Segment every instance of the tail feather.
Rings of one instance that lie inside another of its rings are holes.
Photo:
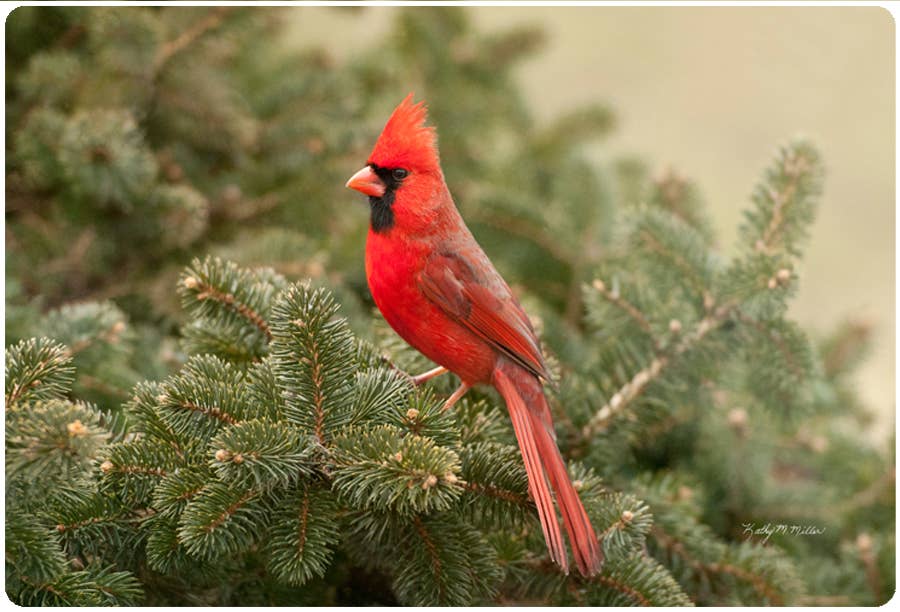
[[[557,447],[548,406],[538,379],[517,365],[503,360],[494,372],[493,382],[507,404],[528,475],[529,489],[534,498],[551,558],[568,573],[568,562],[556,513],[553,508],[548,483],[553,489],[578,569],[582,575],[589,576],[598,573],[602,565],[603,555],[591,523],[568,475],[565,463]]]
[[[529,490],[536,504],[543,533],[548,546],[551,559],[560,566],[568,574],[568,560],[562,536],[553,504],[546,476],[543,470],[540,455],[535,443],[535,437],[530,420],[524,410],[511,408],[510,413],[514,429],[522,454],[528,477]]]

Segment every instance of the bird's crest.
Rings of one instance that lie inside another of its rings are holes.
[[[394,110],[377,141],[369,158],[369,163],[388,168],[396,168],[400,167],[412,170],[431,171],[440,170],[436,138],[435,127],[426,126],[427,108],[423,102],[413,103],[413,93],[410,93]]]

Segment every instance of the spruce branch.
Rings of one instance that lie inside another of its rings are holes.
[[[438,446],[432,439],[406,434],[394,426],[382,425],[370,428],[355,427],[347,428],[333,440],[333,451],[331,459],[335,466],[332,473],[334,490],[352,507],[360,509],[375,509],[405,514],[447,510],[462,492],[458,484],[459,458],[452,450]]]
[[[689,332],[682,335],[680,340],[673,347],[655,355],[649,364],[639,371],[614,394],[606,404],[596,411],[581,431],[582,439],[589,440],[593,436],[604,431],[610,421],[625,410],[636,399],[641,395],[648,385],[658,379],[672,362],[699,344],[711,332],[721,327],[732,315],[737,306],[736,302],[728,302],[717,307],[705,317]]]
[[[609,290],[601,279],[595,279],[591,286],[598,291],[602,297],[610,303],[623,311],[650,337],[657,352],[661,350],[661,345],[645,315],[636,307],[627,300],[621,296],[618,292]]]
[[[331,295],[322,289],[313,289],[307,285],[294,284],[280,294],[273,307],[272,326],[273,335],[272,364],[279,388],[285,399],[285,417],[315,436],[321,444],[325,444],[330,431],[347,422],[349,408],[352,404],[353,387],[350,383],[354,375],[356,349],[352,333],[346,320],[335,316],[339,307]]]
[[[64,397],[68,392],[74,379],[74,369],[71,364],[71,355],[66,347],[46,337],[41,337],[22,341],[6,350],[5,402],[7,409],[18,402],[31,400],[59,398]]]
[[[268,555],[268,569],[286,583],[300,586],[315,577],[323,577],[333,557],[333,550],[339,539],[339,525],[333,518],[338,507],[331,492],[309,484],[304,483],[280,502],[273,512],[271,534],[266,548]]]
[[[233,9],[232,7],[215,7],[180,34],[175,38],[165,43],[159,48],[153,61],[152,70],[153,80],[156,80],[167,64],[177,55],[185,50],[206,34],[218,28]]]
[[[219,259],[208,258],[204,261],[196,260],[182,277],[179,287],[187,309],[200,315],[215,316],[216,308],[195,308],[192,301],[201,303],[209,301],[235,313],[257,328],[270,341],[272,336],[268,322],[259,311],[262,304],[276,287],[256,286],[260,282],[266,282],[256,273],[239,270],[234,263],[224,263]]]
[[[222,481],[238,486],[252,486],[260,489],[275,486],[286,486],[313,472],[312,457],[315,448],[299,429],[288,424],[261,420],[249,420],[224,429],[209,443],[211,458],[209,465]]]
[[[208,484],[196,495],[189,500],[179,519],[178,537],[191,555],[204,560],[213,560],[222,555],[234,555],[247,550],[261,535],[256,527],[268,517],[267,506],[257,490],[229,486],[216,481]]]
[[[752,198],[755,207],[747,211],[740,232],[748,251],[774,258],[785,256],[794,257],[799,256],[799,244],[814,216],[817,197],[821,193],[823,169],[818,153],[810,143],[800,140],[781,147],[774,163],[765,171],[764,178],[755,188]]]

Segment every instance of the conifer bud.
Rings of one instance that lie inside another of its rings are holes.
[[[875,544],[872,541],[872,536],[865,532],[863,532],[856,537],[856,548],[858,548],[860,553],[865,554],[872,552],[872,544]]]
[[[413,421],[417,419],[420,413],[418,412],[420,411],[415,408],[411,408],[407,411],[406,416],[408,420]]]
[[[307,265],[307,271],[310,276],[314,278],[319,278],[323,276],[325,272],[325,269],[321,262],[314,260]]]
[[[230,456],[230,452],[225,449],[218,449],[215,454],[215,459],[220,462],[224,462],[228,460]]]
[[[393,454],[393,458],[397,463],[402,462],[403,458],[403,456],[402,452],[398,451],[394,456]]]
[[[87,433],[87,429],[85,425],[77,418],[76,420],[72,422],[67,424],[68,434],[73,437],[85,435]]]
[[[126,325],[124,321],[118,321],[111,327],[110,331],[112,335],[117,336],[126,330]]]
[[[791,270],[784,268],[777,270],[776,277],[779,283],[786,284],[790,280],[791,276]]]
[[[426,490],[435,486],[438,482],[438,478],[435,475],[431,474],[422,482],[422,489]]]
[[[110,460],[106,460],[100,464],[100,470],[105,474],[107,474],[113,470],[114,465]]]
[[[229,184],[222,190],[222,199],[226,205],[230,205],[233,206],[239,204],[243,196],[241,188],[234,184]]]
[[[451,472],[447,472],[449,473],[444,474],[443,479],[449,484],[455,484],[458,482],[458,478]]]
[[[624,523],[628,524],[629,523],[633,520],[634,516],[633,512],[629,510],[624,510],[621,515],[621,519]]]
[[[727,420],[730,427],[737,433],[741,435],[745,432],[748,420],[748,415],[745,409],[741,408],[734,408],[728,413]]]
[[[595,289],[600,292],[604,292],[605,290],[605,285],[603,281],[599,279],[595,279],[592,284]]]
[[[576,491],[580,491],[583,487],[583,481],[579,479],[577,479],[572,482],[573,487]]]
[[[680,333],[682,329],[682,325],[680,321],[676,319],[672,319],[669,323],[669,330],[674,334]]]
[[[188,276],[183,279],[183,284],[186,288],[191,290],[196,289],[200,285],[200,281],[196,278],[192,276]]]
[[[771,277],[768,281],[767,285],[770,290],[774,290],[778,285],[778,283],[775,277]]]
[[[828,441],[826,437],[819,435],[817,435],[812,437],[809,441],[809,446],[812,451],[818,454],[820,454],[827,450],[828,445]]]
[[[232,458],[232,461],[236,464],[241,464],[244,459],[241,453],[235,453]]]
[[[869,534],[865,532],[861,532],[856,539],[856,545],[859,551],[864,554],[872,551],[873,541]]]
[[[325,147],[325,142],[322,138],[318,137],[312,137],[305,142],[305,146],[308,151],[313,154],[317,154],[323,151]]]

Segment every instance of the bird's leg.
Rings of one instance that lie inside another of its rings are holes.
[[[431,379],[449,371],[442,366],[438,366],[438,367],[415,376],[410,377],[414,385],[418,386]]]
[[[381,357],[382,362],[392,369],[409,378],[414,386],[418,386],[435,377],[448,372],[446,368],[440,366],[415,376],[408,373],[394,364],[391,360],[384,356]]]
[[[453,393],[446,401],[442,407],[442,412],[445,412],[449,409],[460,399],[461,399],[470,388],[470,385],[463,382]]]

